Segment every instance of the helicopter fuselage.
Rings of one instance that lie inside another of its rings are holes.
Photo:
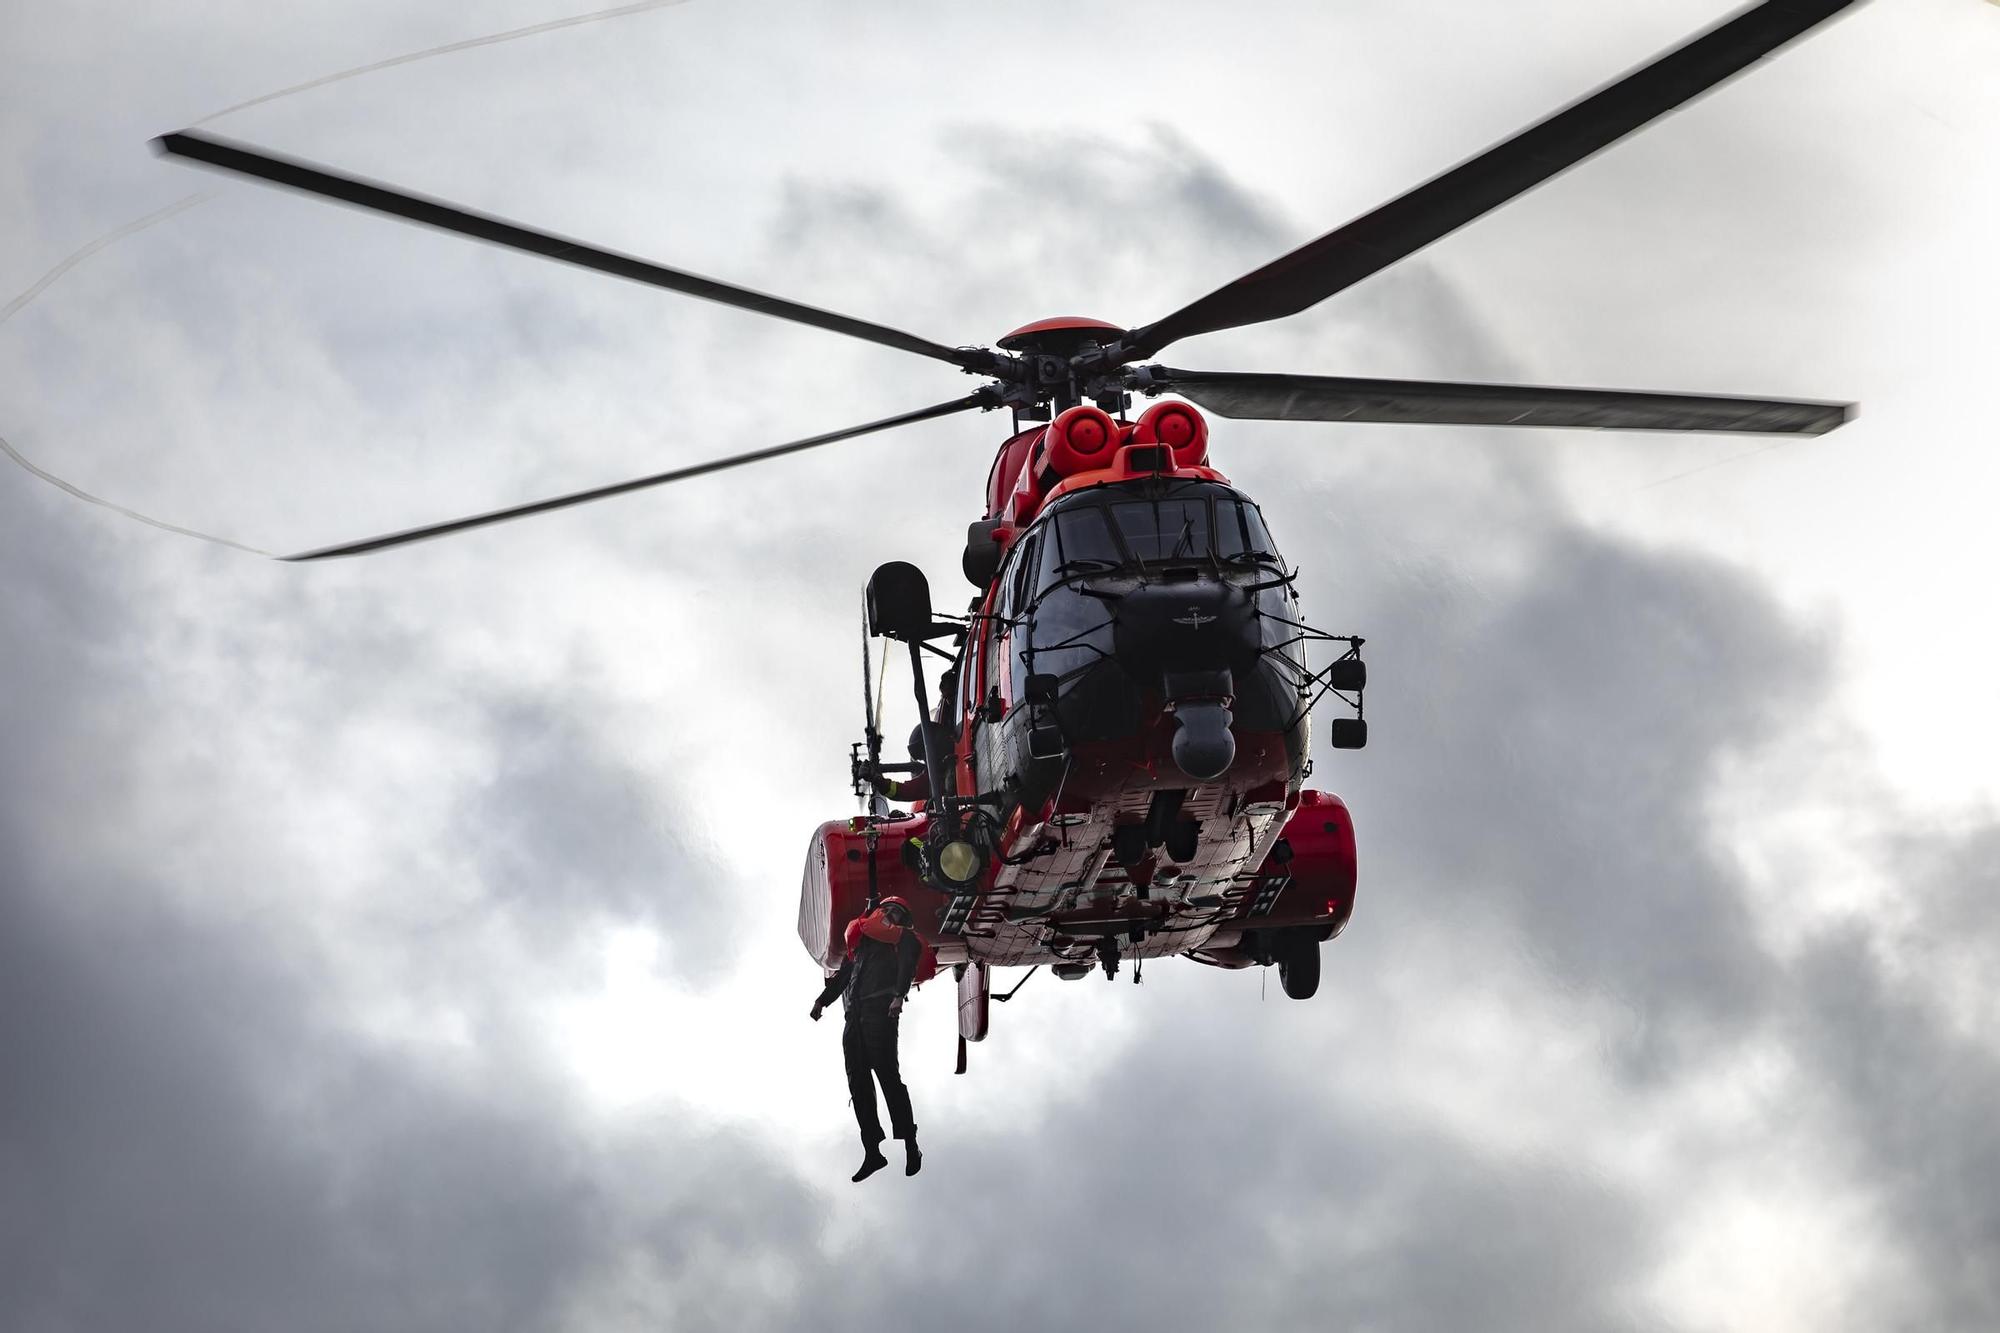
[[[957,835],[977,842],[985,862],[977,885],[938,884],[921,847],[940,836],[934,801],[910,815],[822,825],[808,858],[800,932],[821,963],[832,966],[843,926],[876,896],[908,897],[944,962],[1009,966],[1048,963],[1068,977],[1126,960],[1185,954],[1223,967],[1265,962],[1337,934],[1352,910],[1355,879],[1353,822],[1339,798],[1306,790],[1313,675],[1296,590],[1255,503],[1206,464],[1206,423],[1186,404],[1166,403],[1131,425],[1077,408],[1000,446],[985,521],[974,525],[966,571],[981,583],[931,719],[952,744],[949,784]],[[1104,436],[1086,456],[1065,447],[1079,421]]]

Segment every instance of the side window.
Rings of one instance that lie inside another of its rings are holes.
[[[1245,502],[1241,507],[1242,515],[1248,535],[1250,551],[1280,562],[1275,545],[1262,519],[1261,512],[1254,503]]]
[[[959,715],[960,677],[965,658],[962,648],[957,660],[941,674],[938,684],[938,708],[939,720],[955,733]]]
[[[1034,584],[1036,594],[1043,592],[1061,582],[1064,559],[1064,546],[1060,524],[1057,520],[1050,520],[1044,528]]]
[[[1247,554],[1249,549],[1244,526],[1243,508],[1235,499],[1218,497],[1215,502],[1215,553],[1224,560],[1241,558]]]
[[[985,606],[986,613],[976,618],[968,637],[966,666],[960,684],[963,710],[961,716],[969,722],[977,717],[987,689],[997,679],[998,641],[1002,632],[999,622],[995,618],[1003,612],[1001,595],[995,592]]]
[[[1042,536],[1038,531],[1015,545],[1012,562],[1007,577],[1007,591],[1002,614],[1010,618],[1021,615],[1032,602]]]
[[[1275,552],[1256,505],[1233,498],[1219,498],[1215,500],[1216,520],[1216,553],[1224,559],[1253,560],[1268,564],[1278,563]]]

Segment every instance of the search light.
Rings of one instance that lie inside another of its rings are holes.
[[[955,888],[963,888],[977,882],[985,867],[986,856],[977,845],[965,839],[956,839],[944,845],[937,854],[936,867],[939,877]]]

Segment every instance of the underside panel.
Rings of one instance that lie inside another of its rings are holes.
[[[1337,934],[1352,912],[1356,881],[1354,830],[1348,810],[1337,796],[1301,791],[1288,812],[1283,791],[1243,793],[1216,786],[1190,790],[1178,811],[1200,825],[1194,857],[1180,864],[1158,846],[1130,866],[1116,864],[1113,830],[1145,820],[1154,794],[1140,790],[1020,828],[1003,850],[1020,864],[999,866],[988,888],[961,904],[923,884],[904,862],[904,844],[927,826],[922,814],[878,826],[871,855],[867,833],[846,822],[828,822],[817,830],[807,860],[799,917],[801,938],[816,962],[829,971],[839,966],[846,924],[866,911],[872,855],[877,894],[908,900],[919,932],[935,944],[941,962],[1011,966],[1094,961],[1107,937],[1127,960],[1193,952],[1228,966],[1241,961],[1233,953],[1265,931],[1307,929]]]

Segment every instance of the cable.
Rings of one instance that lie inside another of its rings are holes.
[[[208,115],[194,124],[203,125],[232,113],[363,74],[443,55],[604,20],[682,4],[688,0],[639,0],[633,3],[450,43],[344,70],[246,100]],[[197,193],[110,231],[75,251],[0,309],[1,326],[74,267],[109,246],[211,198],[207,193]],[[275,558],[274,553],[229,539],[169,523],[96,496],[39,467],[0,436],[0,450],[25,471],[83,501],[165,531],[250,554]]]
[[[60,262],[34,284],[0,308],[0,324],[3,324],[79,263],[110,245],[171,217],[211,197],[203,192],[187,196],[159,210],[116,228],[83,246]]]
[[[250,554],[274,558],[273,553],[226,538],[183,527],[155,518],[96,496],[39,467],[20,453],[4,437],[0,437],[0,450],[26,471],[77,498],[145,524],[176,534]]]
[[[75,266],[110,245],[169,218],[211,197],[199,192],[110,231],[75,251],[0,309],[0,325],[12,317]],[[5,438],[0,436],[0,451],[25,471],[83,501],[162,530],[255,555],[269,556],[273,554],[229,539],[182,527],[138,512],[96,496],[39,467],[20,452]]]
[[[874,701],[874,716],[868,721],[871,727],[879,736],[883,708],[887,661],[890,655],[885,647],[880,656],[880,662],[877,672]]]
[[[1781,438],[1773,443],[1751,450],[1730,455],[1695,468],[1665,477],[1633,489],[1634,495],[1694,476],[1707,471],[1773,451],[1795,441],[1789,438]]]
[[[566,28],[682,4],[687,0],[641,0],[635,3],[549,21],[482,37],[466,39],[419,51],[396,56],[326,75],[234,104],[194,122],[193,126],[201,126],[242,110],[361,75],[438,56],[505,42]]]

